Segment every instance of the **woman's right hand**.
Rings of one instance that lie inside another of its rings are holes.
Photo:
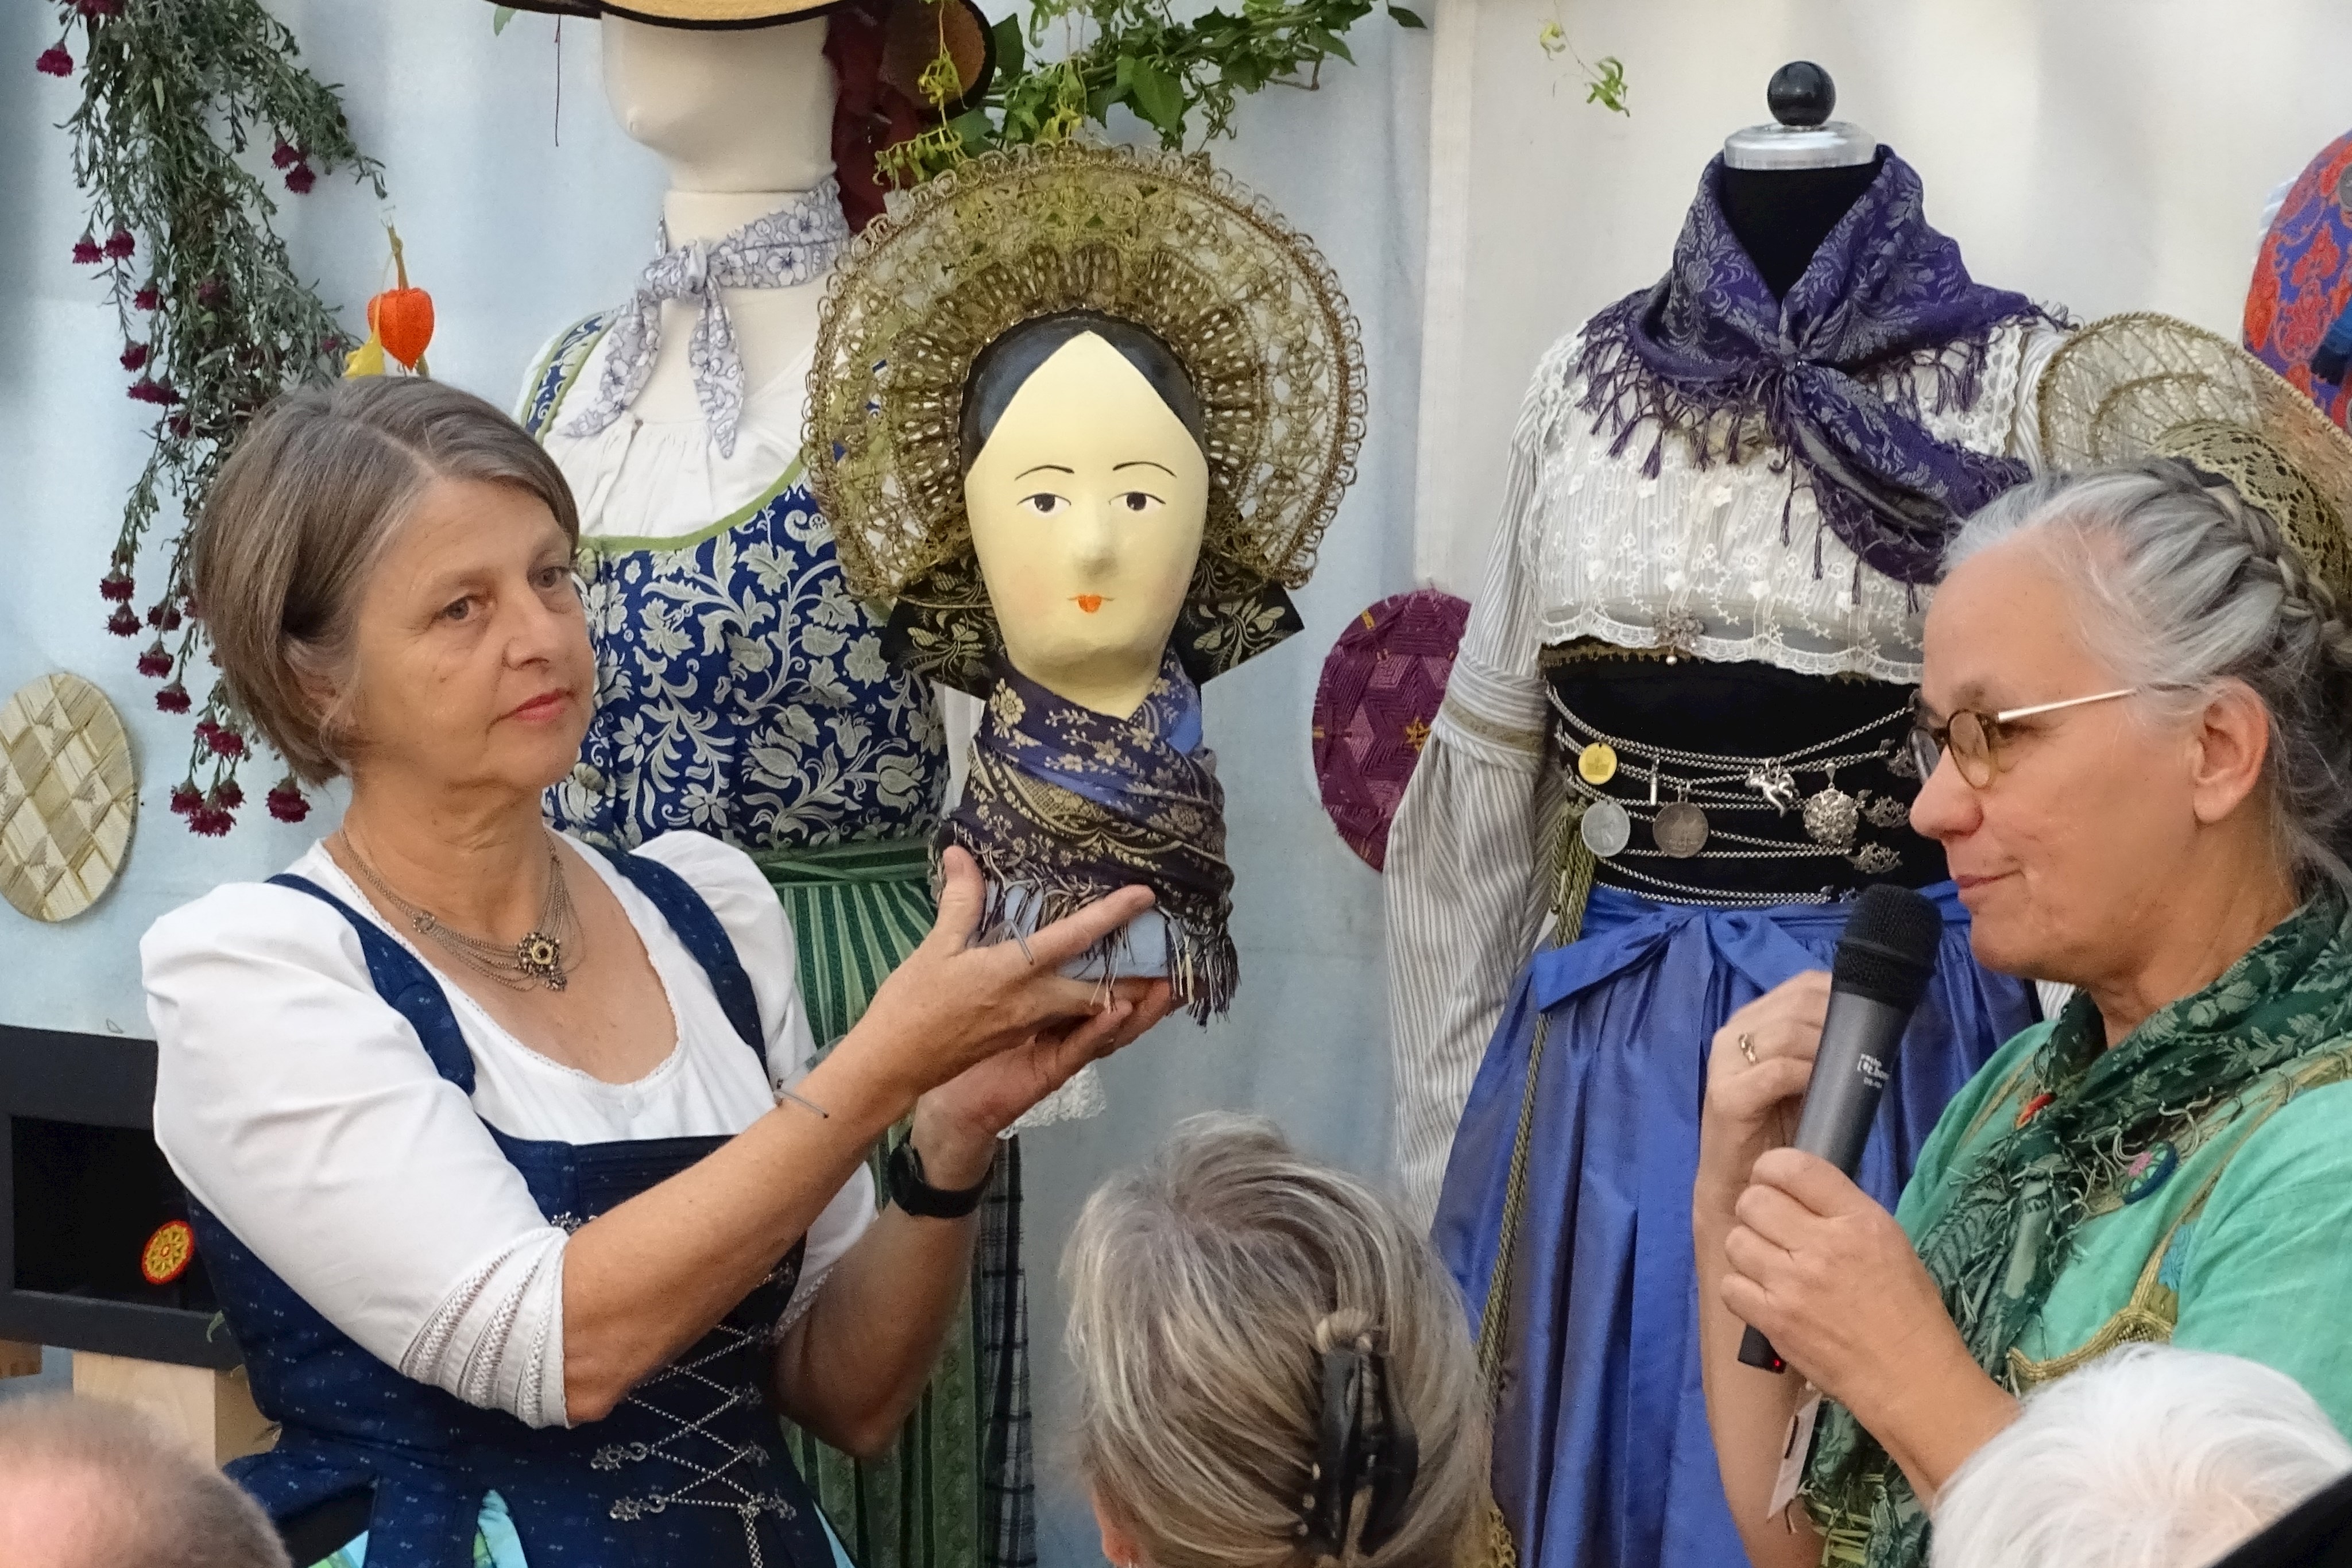
[[[942,856],[943,883],[936,925],[922,944],[888,976],[836,1052],[854,1051],[887,1080],[906,1103],[993,1055],[1031,1040],[1061,1039],[1090,1026],[1108,1031],[1134,1005],[1099,984],[1064,977],[1059,967],[1152,906],[1152,894],[1143,886],[1124,887],[1026,936],[1026,952],[1013,941],[973,946],[986,894],[985,881],[966,851],[952,845]]]
[[[1832,981],[1827,971],[1802,972],[1735,1011],[1713,1038],[1701,1129],[1696,1207],[1729,1216],[1759,1156],[1790,1142],[1801,1100],[1808,1086],[1825,1018]]]

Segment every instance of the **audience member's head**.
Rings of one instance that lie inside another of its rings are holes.
[[[2289,1377],[2256,1363],[2221,1354],[2141,1344],[2117,1351],[2030,1396],[2017,1422],[1976,1451],[1943,1490],[1934,1515],[1933,1568],[2203,1568],[2352,1468],[2352,1448],[2306,1392]]]
[[[134,1410],[101,1402],[64,1397],[25,1397],[0,1404],[0,1564],[14,1568],[286,1568],[289,1561],[275,1530],[258,1506],[226,1477],[173,1443]]]
[[[1185,1121],[1151,1162],[1112,1178],[1088,1200],[1063,1260],[1071,1301],[1067,1343],[1080,1380],[1079,1462],[1093,1493],[1108,1556],[1118,1568],[1295,1568],[1329,1559],[1362,1568],[1449,1568],[1484,1512],[1487,1448],[1483,1389],[1458,1293],[1415,1228],[1396,1206],[1352,1176],[1299,1158],[1268,1122],[1213,1114]]]

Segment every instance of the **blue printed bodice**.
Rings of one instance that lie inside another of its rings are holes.
[[[927,834],[940,817],[948,770],[943,732],[930,688],[885,658],[879,626],[846,589],[830,533],[794,465],[765,497],[698,533],[668,539],[583,538],[579,563],[598,674],[597,703],[577,768],[547,793],[550,821],[592,841],[629,847],[670,830],[698,830],[751,851]],[[537,436],[552,423],[607,322],[599,315],[564,333],[528,388],[521,421]]]

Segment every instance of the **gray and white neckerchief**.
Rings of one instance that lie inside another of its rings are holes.
[[[835,181],[830,179],[719,240],[667,249],[646,269],[630,302],[618,312],[610,331],[610,344],[593,402],[562,428],[565,434],[580,438],[606,429],[640,394],[652,372],[661,344],[661,305],[672,299],[699,302],[689,344],[689,363],[699,402],[721,456],[731,456],[745,395],[744,373],[733,329],[719,292],[723,288],[783,287],[806,283],[829,268],[851,238]]]

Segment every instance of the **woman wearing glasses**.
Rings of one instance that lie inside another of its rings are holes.
[[[1715,1041],[1694,1205],[1707,1400],[1726,1493],[1756,1568],[1827,1563],[1903,1568],[1924,1563],[1937,1489],[2017,1411],[2017,1396],[2126,1341],[2164,1341],[2263,1361],[2303,1383],[2338,1423],[2352,1427],[2352,1339],[2340,1325],[2352,1286],[2352,596],[2338,497],[2352,446],[2297,465],[2263,429],[2208,419],[2181,421],[2140,448],[2182,454],[2021,486],[1964,526],[1927,621],[1915,827],[1943,844],[1985,966],[2078,988],[2063,1009],[2012,1040],[1947,1108],[1892,1216],[1825,1163],[1781,1147],[1808,1080],[1829,986],[1820,974],[1793,981],[1735,1013]],[[1738,1364],[1743,1322],[1761,1328],[1799,1375],[1779,1376]],[[2205,347],[2137,318],[2167,350]]]

